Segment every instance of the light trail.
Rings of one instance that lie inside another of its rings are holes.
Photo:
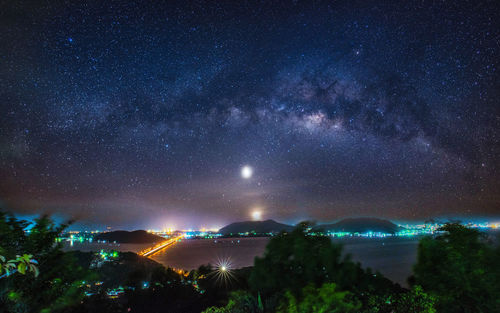
[[[152,255],[176,243],[176,242],[184,237],[184,235],[180,235],[180,236],[175,237],[162,242],[161,243],[150,248],[144,250],[138,253],[139,255],[147,257]]]

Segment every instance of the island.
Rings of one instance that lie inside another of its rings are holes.
[[[318,225],[313,228],[315,231],[332,232],[362,233],[367,233],[371,232],[378,233],[395,234],[405,229],[397,225],[388,220],[376,218],[364,217],[359,218],[348,218],[332,224],[326,224]]]
[[[127,231],[120,230],[116,231],[108,232],[97,235],[93,240],[101,241],[123,243],[153,243],[160,242],[166,239],[162,237],[154,234],[149,233],[145,230]]]
[[[295,227],[285,224],[279,223],[273,220],[269,219],[264,221],[250,221],[236,222],[228,225],[218,230],[218,232],[224,235],[251,233],[261,234],[278,233],[282,231],[289,232]]]

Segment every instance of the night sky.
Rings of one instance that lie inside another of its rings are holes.
[[[1,1],[0,7],[0,207],[24,216],[48,212],[68,218],[77,218],[82,225],[128,228],[173,226],[178,228],[222,226],[229,222],[251,219],[251,211],[260,210],[263,218],[292,223],[305,219],[330,221],[350,216],[378,216],[402,221],[423,220],[433,217],[500,217],[500,10],[498,1],[287,1],[283,2],[223,1]],[[251,178],[242,178],[241,171],[246,164],[254,170]]]

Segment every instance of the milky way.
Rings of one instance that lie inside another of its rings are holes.
[[[495,1],[454,2],[399,1],[392,3],[363,1],[307,2],[200,1],[192,2],[72,1],[27,2],[13,1],[0,4],[0,206],[18,214],[55,213],[88,225],[110,225],[127,228],[172,225],[180,227],[219,226],[232,221],[249,219],[257,208],[263,217],[288,222],[310,219],[329,221],[348,216],[377,216],[400,220],[422,220],[434,217],[477,217],[500,216],[500,102],[499,62],[500,58],[500,9]],[[254,170],[250,178],[242,180],[241,169],[248,164]]]

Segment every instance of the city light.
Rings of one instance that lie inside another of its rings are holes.
[[[251,216],[252,214],[252,219],[255,221],[257,221],[261,220],[262,216],[262,211],[258,209],[257,209],[253,211],[252,210]]]
[[[232,272],[232,263],[230,257],[225,257],[227,258],[219,258],[216,263],[216,267],[214,271],[213,270],[212,275],[215,275],[216,281],[219,284],[227,285],[231,283],[234,278],[235,278],[233,273]]]

